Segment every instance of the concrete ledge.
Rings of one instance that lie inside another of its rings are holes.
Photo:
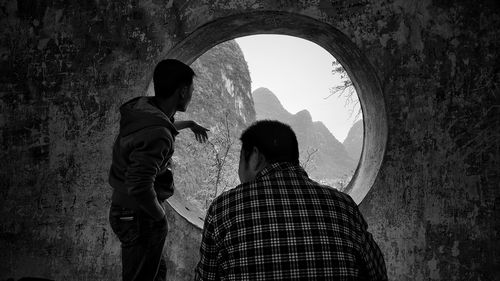
[[[165,204],[169,228],[168,234],[163,253],[167,260],[167,280],[192,280],[195,268],[199,259],[199,249],[201,242],[202,231],[204,216],[199,209],[194,207],[176,192],[172,197],[168,199],[168,204]]]

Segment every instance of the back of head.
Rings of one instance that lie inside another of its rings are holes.
[[[193,78],[195,74],[191,67],[187,65],[180,61],[173,59],[166,59],[159,62],[156,66],[154,71],[153,80],[155,93],[155,97],[162,99],[165,99],[171,96],[175,91],[177,89],[183,86],[189,86],[193,83]]]
[[[295,164],[299,164],[299,154],[297,138],[290,126],[275,120],[262,120],[254,123],[243,132],[240,138],[242,142],[242,151],[245,155],[245,159],[248,159],[253,147],[258,148],[261,153],[265,156],[268,163],[285,162],[289,162]]]

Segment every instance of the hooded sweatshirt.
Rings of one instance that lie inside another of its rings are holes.
[[[120,123],[120,132],[114,144],[112,162],[109,175],[109,182],[113,189],[112,202],[121,206],[134,209],[142,209],[156,219],[161,218],[164,213],[160,203],[172,195],[174,191],[173,178],[170,166],[170,160],[174,150],[175,137],[178,133],[173,123],[154,103],[151,97],[139,97],[129,101],[120,107],[121,118]]]

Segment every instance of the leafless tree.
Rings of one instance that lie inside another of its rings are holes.
[[[314,155],[320,150],[317,148],[313,148],[309,147],[306,151],[305,153],[306,153],[304,157],[300,157],[303,159],[300,162],[300,164],[303,168],[305,170],[309,172],[310,172],[309,169],[313,170],[313,167],[311,167],[314,162]]]
[[[208,193],[205,201],[206,209],[211,202],[218,194],[220,192],[223,192],[227,188],[226,184],[221,191],[219,189],[223,180],[224,173],[224,169],[228,163],[229,157],[235,141],[234,137],[231,133],[231,128],[229,122],[229,113],[225,111],[222,127],[219,132],[219,134],[216,134],[214,140],[208,140],[207,142],[212,149],[212,153],[214,161],[215,172],[214,185],[214,189],[213,193]]]
[[[332,73],[334,75],[339,75],[341,79],[342,84],[330,88],[330,94],[324,98],[325,100],[335,95],[339,98],[345,98],[345,107],[349,108],[351,116],[355,115],[354,116],[354,120],[358,120],[362,115],[361,109],[355,88],[346,71],[340,63],[336,59],[332,63],[333,68]]]

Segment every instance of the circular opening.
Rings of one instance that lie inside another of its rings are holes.
[[[239,185],[237,172],[239,161],[239,136],[254,120],[275,119],[290,125],[298,138],[301,165],[313,180],[344,191],[351,179],[359,161],[363,140],[362,114],[357,95],[348,76],[334,57],[324,49],[312,42],[301,38],[284,35],[253,35],[230,40],[213,47],[195,60],[191,65],[196,74],[193,98],[187,112],[175,115],[178,120],[195,120],[211,130],[207,143],[198,144],[191,133],[179,134],[173,159],[176,189],[187,201],[205,211],[216,196]]]
[[[256,34],[280,34],[298,37],[314,42],[332,54],[342,65],[351,79],[358,95],[363,113],[364,133],[363,147],[357,168],[345,191],[359,204],[369,191],[375,180],[384,155],[387,137],[386,112],[379,81],[373,69],[368,61],[356,46],[343,34],[329,25],[306,16],[296,14],[279,12],[254,12],[218,19],[200,27],[167,52],[165,57],[178,59],[188,64],[192,63],[200,56],[213,47],[225,41],[239,37]],[[194,207],[177,194],[168,201],[180,214],[199,227],[203,224],[201,212]]]

